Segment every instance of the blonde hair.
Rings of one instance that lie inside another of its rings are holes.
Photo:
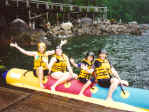
[[[40,42],[37,44],[38,48],[38,50],[41,46],[45,48],[46,51],[46,44],[44,42]]]

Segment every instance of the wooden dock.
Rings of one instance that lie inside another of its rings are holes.
[[[45,18],[46,21],[48,21],[52,22],[54,19],[58,21],[56,22],[62,21],[60,22],[75,20],[73,19],[78,19],[82,17],[89,17],[93,19],[93,20],[98,17],[105,19],[107,18],[107,11],[108,11],[107,7],[89,6],[81,6],[70,4],[55,3],[42,1],[38,0],[0,0],[0,16],[4,16],[6,20],[7,18],[8,20],[8,22],[16,18],[20,18],[26,21],[27,23],[31,22],[40,21],[37,19]]]
[[[94,104],[89,103],[72,99],[64,97],[46,93],[34,91],[19,88],[19,89],[14,87],[10,87],[6,86],[8,87],[0,87],[0,104],[1,104],[0,108],[0,112],[69,112],[67,111],[72,112],[128,112],[109,108],[105,108],[105,107]]]

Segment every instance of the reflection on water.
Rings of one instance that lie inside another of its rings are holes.
[[[94,37],[93,36],[77,37],[70,38],[67,45],[63,46],[64,52],[70,57],[72,57],[78,62],[82,59],[87,51],[94,51],[96,54],[99,48],[104,48],[108,51],[109,55],[108,57],[111,61],[113,65],[117,70],[121,78],[124,79],[128,80],[130,82],[130,86],[149,89],[149,82],[148,84],[149,76],[149,37],[149,33],[145,33],[145,35],[141,36],[130,36],[124,35],[114,36]],[[30,69],[32,68],[33,58],[33,57],[26,56],[22,54],[14,48],[9,48],[5,58],[4,57],[4,56],[0,58],[3,62],[4,65],[8,68],[17,67],[21,68]],[[24,49],[31,50],[36,50],[36,47],[29,47]],[[53,47],[49,46],[48,49],[51,50],[55,47]]]

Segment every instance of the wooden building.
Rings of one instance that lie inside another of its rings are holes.
[[[99,18],[106,19],[107,17],[107,7],[102,7],[84,6],[79,6],[70,4],[54,3],[42,1],[36,0],[1,0],[0,7],[0,16],[6,17],[5,18],[7,22],[9,22],[16,18],[20,18],[27,22],[28,24],[36,22],[36,23],[40,24],[41,20],[42,22],[46,22],[50,21],[50,23],[54,24],[58,24],[61,22],[72,21],[79,18],[84,17],[89,17],[93,19],[94,21],[97,17]]]

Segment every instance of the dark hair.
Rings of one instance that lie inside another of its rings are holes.
[[[88,56],[93,56],[93,61],[95,57],[95,56],[94,52],[87,52],[86,57],[85,55],[86,59]]]
[[[99,54],[103,53],[108,54],[106,50],[104,49],[99,49],[98,54]]]

